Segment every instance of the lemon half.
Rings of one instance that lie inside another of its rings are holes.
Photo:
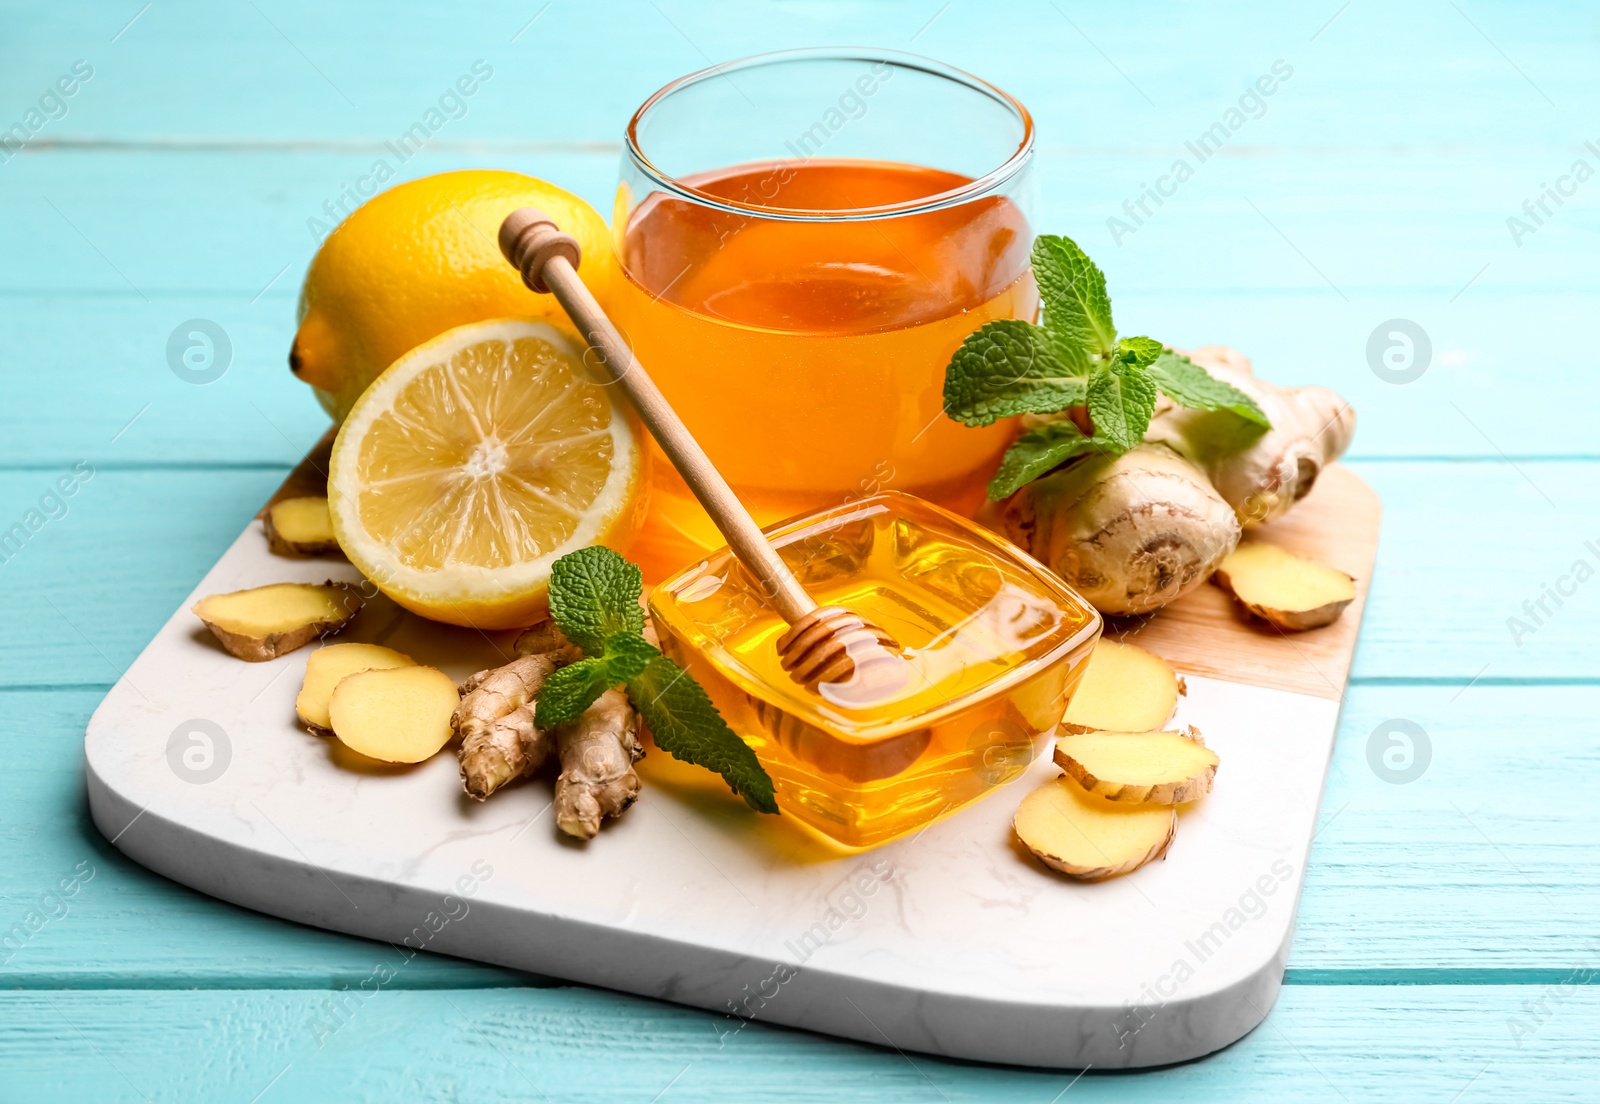
[[[598,543],[625,553],[642,517],[644,470],[638,425],[619,394],[593,381],[572,341],[547,323],[495,319],[458,327],[410,351],[388,368],[358,399],[338,434],[331,457],[328,499],[335,536],[347,556],[378,588],[407,609],[435,620],[483,629],[515,628],[536,622],[546,611],[551,564],[567,552]]]

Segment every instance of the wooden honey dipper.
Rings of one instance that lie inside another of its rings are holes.
[[[614,382],[621,387],[660,446],[726,540],[735,557],[759,583],[766,598],[790,627],[775,644],[783,667],[795,681],[807,687],[847,682],[858,669],[865,674],[869,667],[891,679],[890,664],[899,665],[900,647],[883,629],[841,606],[819,606],[789,569],[635,357],[577,273],[581,255],[579,244],[542,211],[523,207],[506,216],[497,235],[501,251],[534,293],[552,293],[599,354]]]

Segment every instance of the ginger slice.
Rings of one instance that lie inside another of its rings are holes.
[[[1068,776],[1044,784],[1024,798],[1014,818],[1013,827],[1020,841],[1045,864],[1079,881],[1100,881],[1130,872],[1166,854],[1176,830],[1176,811],[1173,806],[1118,803],[1088,793]]]
[[[1326,626],[1336,620],[1356,596],[1355,580],[1345,573],[1264,542],[1244,542],[1223,560],[1211,580],[1230,594],[1252,614],[1283,630],[1300,631]]]
[[[294,497],[280,500],[271,504],[262,519],[270,550],[278,555],[311,556],[338,553],[340,549],[333,532],[327,498],[323,497]]]
[[[364,671],[346,676],[334,688],[329,704],[330,725],[337,739],[356,752],[379,761],[407,764],[422,762],[437,753],[452,737],[451,718],[460,700],[454,681],[437,668],[413,665]]]
[[[1112,801],[1169,805],[1191,801],[1210,793],[1219,757],[1197,739],[1175,732],[1098,732],[1066,735],[1057,741],[1054,759],[1083,789]]]
[[[204,622],[228,652],[250,662],[267,661],[297,649],[312,640],[339,632],[361,609],[363,598],[352,584],[329,582],[323,584],[281,583],[204,597],[191,610]]]
[[[1137,646],[1102,638],[1095,645],[1087,668],[1062,720],[1062,729],[1071,733],[1105,730],[1127,732],[1141,732],[1161,729],[1172,716],[1182,689],[1177,675],[1163,659]]]
[[[303,684],[295,703],[297,716],[313,729],[326,730],[331,727],[328,711],[329,701],[336,686],[345,677],[362,671],[415,665],[415,661],[402,653],[382,646],[365,643],[338,643],[319,648],[308,656]]]

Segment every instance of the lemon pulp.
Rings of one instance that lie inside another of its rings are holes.
[[[335,444],[329,499],[341,548],[377,585],[403,605],[437,619],[483,627],[515,627],[537,617],[546,598],[550,563],[561,554],[592,543],[625,545],[634,526],[641,464],[635,431],[608,389],[584,377],[576,350],[556,331],[541,323],[497,321],[460,327],[402,357],[358,401]]]

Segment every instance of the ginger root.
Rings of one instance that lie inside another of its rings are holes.
[[[1066,735],[1057,741],[1054,759],[1086,791],[1116,802],[1170,805],[1196,800],[1211,791],[1219,759],[1200,739],[1175,732],[1098,732]]]
[[[546,678],[563,663],[555,654],[524,655],[500,667],[478,672],[462,683],[460,702],[451,719],[452,730],[462,739],[458,755],[463,786],[468,794],[482,802],[510,780],[537,772],[548,756],[552,744],[548,733],[533,724],[537,695]]]
[[[1179,678],[1164,660],[1142,648],[1101,637],[1095,644],[1088,666],[1061,722],[1062,729],[1071,733],[1098,731],[1143,732],[1160,729],[1171,718],[1183,688]]]
[[[1245,542],[1224,560],[1211,580],[1230,594],[1249,612],[1286,631],[1301,631],[1325,626],[1336,620],[1357,595],[1352,576],[1265,542]]]
[[[323,584],[281,583],[204,597],[191,608],[229,653],[253,663],[270,660],[292,651],[313,640],[341,631],[360,610],[363,600],[357,588],[350,584],[329,582]]]
[[[1044,784],[1024,798],[1012,823],[1019,840],[1046,865],[1080,881],[1100,881],[1130,872],[1166,854],[1177,829],[1175,806],[1117,803],[1085,792],[1072,778],[1064,776]]]
[[[1268,431],[1225,412],[1195,411],[1169,404],[1154,415],[1145,440],[1164,442],[1200,466],[1220,496],[1233,508],[1241,525],[1248,527],[1273,520],[1310,492],[1321,469],[1343,454],[1353,438],[1355,411],[1337,393],[1322,387],[1281,387],[1255,377],[1248,358],[1226,346],[1204,346],[1186,354],[1217,379],[1237,388],[1254,399],[1273,426]]]
[[[1273,424],[1268,431],[1227,411],[1193,411],[1161,398],[1142,444],[1115,459],[1086,455],[1022,487],[1001,507],[1000,523],[1007,536],[1066,579],[1104,614],[1144,614],[1176,600],[1206,580],[1238,543],[1242,527],[1262,524],[1281,515],[1310,490],[1322,468],[1342,454],[1354,433],[1354,412],[1337,394],[1323,388],[1282,388],[1253,376],[1248,359],[1228,347],[1208,346],[1188,354],[1195,363],[1252,397]]]
[[[538,693],[551,672],[583,657],[551,620],[524,631],[514,646],[520,657],[498,668],[477,672],[461,686],[462,698],[451,722],[461,741],[459,760],[464,787],[470,795],[482,801],[512,779],[537,773],[555,749],[561,765],[554,798],[555,821],[562,832],[584,840],[596,836],[605,817],[618,815],[636,799],[642,785],[632,765],[644,753],[638,738],[639,718],[622,690],[606,690],[580,717],[549,732],[534,724]]]
[[[413,659],[395,650],[369,643],[339,643],[319,648],[308,656],[303,683],[295,704],[297,716],[315,731],[330,729],[329,704],[333,691],[344,678],[362,671],[416,665]]]
[[[261,517],[270,550],[278,555],[311,556],[339,553],[340,549],[333,532],[327,499],[323,497],[291,497],[272,503]]]
[[[567,834],[582,839],[591,839],[598,833],[603,817],[620,815],[638,796],[642,784],[632,765],[644,752],[638,739],[639,717],[622,690],[612,688],[601,695],[580,717],[557,728],[556,737],[562,770],[555,787],[555,816],[558,827]]]
[[[354,751],[380,761],[405,764],[422,762],[435,754],[452,738],[451,717],[460,699],[454,681],[443,672],[431,667],[413,665],[368,670],[345,676],[333,690],[328,707],[331,728],[337,738]]]
[[[513,649],[518,656],[549,654],[559,666],[565,666],[582,658],[582,651],[569,641],[553,619],[547,619],[521,632],[514,643]]]
[[[1005,503],[1000,517],[1007,536],[1066,580],[1100,611],[1112,614],[1140,614],[1155,610],[1201,584],[1237,543],[1241,531],[1233,510],[1215,491],[1199,467],[1167,445],[1147,442],[1115,458],[1089,456],[1025,485]]]

